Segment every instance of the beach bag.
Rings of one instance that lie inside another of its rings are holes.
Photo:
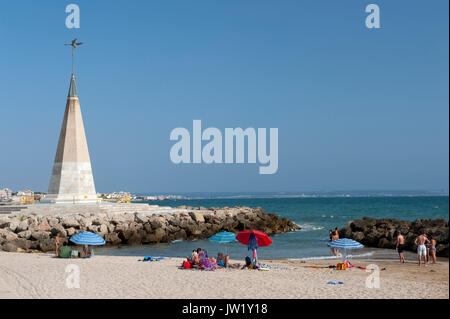
[[[182,268],[187,269],[191,268],[191,264],[189,262],[185,261],[183,261]]]
[[[336,269],[339,270],[343,270],[347,269],[347,267],[345,263],[338,263]]]

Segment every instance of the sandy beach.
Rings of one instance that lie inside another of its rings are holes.
[[[400,266],[396,260],[355,260],[353,264],[364,267],[370,264],[376,264],[380,270],[380,288],[366,288],[366,280],[370,273],[358,268],[342,271],[310,267],[313,266],[327,266],[337,262],[329,260],[312,260],[304,261],[272,260],[260,261],[274,267],[289,268],[287,269],[271,269],[267,271],[222,269],[214,271],[184,270],[178,268],[183,259],[171,258],[155,262],[140,262],[141,257],[97,256],[90,259],[59,259],[50,254],[29,254],[0,252],[0,298],[184,298],[249,298],[349,298],[449,298],[449,268],[448,259],[439,259],[438,264],[419,268],[415,261]],[[70,265],[77,265],[79,270],[79,288],[68,288],[66,284],[75,274]],[[329,281],[344,282],[339,285],[328,284]]]

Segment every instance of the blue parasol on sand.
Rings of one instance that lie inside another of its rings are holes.
[[[236,242],[236,234],[235,234],[231,232],[220,232],[222,233],[218,233],[210,237],[209,240],[213,242],[223,243]]]
[[[70,241],[76,244],[83,245],[103,245],[105,244],[105,240],[100,236],[94,233],[88,232],[83,232],[78,234],[71,237]]]
[[[343,239],[338,239],[327,243],[327,245],[333,248],[340,249],[344,249],[344,253],[343,258],[347,260],[347,250],[359,249],[365,247],[362,244],[354,240],[346,238],[341,238]]]
[[[237,235],[231,232],[221,232],[214,235],[209,238],[209,241],[213,242],[222,243],[226,243],[237,242],[236,236]],[[226,254],[228,254],[228,248],[226,245]]]

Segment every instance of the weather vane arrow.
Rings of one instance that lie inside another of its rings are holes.
[[[77,42],[76,43],[77,39],[76,37],[72,42],[68,44],[63,44],[66,46],[71,46],[72,48],[72,75],[74,72],[74,49],[78,46],[84,44],[81,42]]]

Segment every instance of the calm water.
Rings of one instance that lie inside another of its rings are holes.
[[[366,216],[377,218],[392,218],[408,220],[442,218],[449,219],[449,196],[434,196],[432,197],[369,197],[347,198],[270,198],[232,199],[205,199],[153,202],[151,204],[176,207],[182,205],[210,207],[239,206],[261,207],[267,212],[291,219],[303,229],[298,231],[272,236],[273,242],[271,246],[258,249],[258,256],[263,259],[306,258],[328,258],[332,255],[326,244],[328,237],[328,230],[337,227],[344,227],[348,221]],[[228,244],[220,244],[212,243],[206,240],[188,241],[179,240],[172,243],[137,246],[124,246],[120,248],[97,248],[96,253],[102,255],[124,255],[141,256],[150,255],[155,256],[184,257],[197,247],[205,248],[210,255],[216,255],[219,250],[230,253],[233,258],[240,259],[250,254],[245,246],[238,243]],[[354,256],[367,257],[397,257],[395,251],[380,249],[363,248],[354,252]]]

